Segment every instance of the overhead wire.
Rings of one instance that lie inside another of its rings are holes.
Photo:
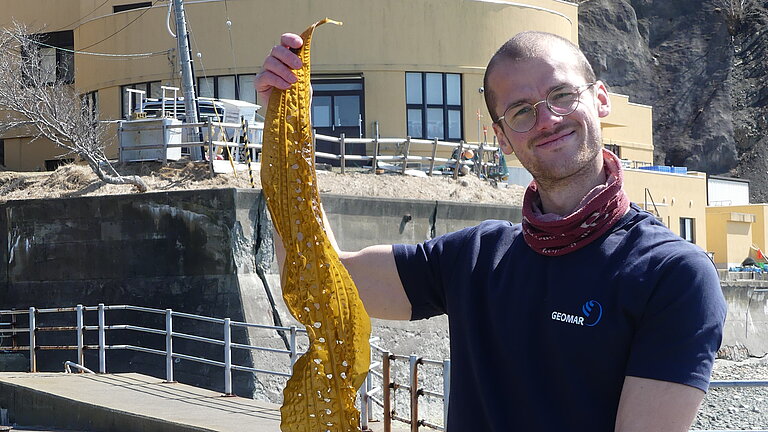
[[[66,29],[75,24],[79,24],[80,23],[87,17],[95,12],[100,8],[109,2],[111,0],[106,0],[90,12],[89,13],[66,25],[54,31],[60,31]]]
[[[154,0],[152,4],[148,7],[139,15],[124,26],[108,36],[96,42],[80,49],[84,50],[90,48],[103,42],[113,37],[138,20],[142,17],[158,3],[162,0]]]
[[[129,53],[125,54],[107,53],[87,52],[89,51],[76,50],[54,46],[43,42],[32,39],[27,39],[31,42],[43,46],[56,49],[57,50],[68,52],[75,54],[110,57],[127,57],[131,58],[142,57],[149,57],[151,56],[167,54],[170,50],[159,51],[155,52],[141,53]]]

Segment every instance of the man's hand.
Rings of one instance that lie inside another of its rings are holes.
[[[290,50],[299,48],[303,45],[303,41],[300,36],[290,33],[286,33],[281,36],[281,44],[273,47],[270,53],[264,61],[261,71],[255,78],[254,83],[258,96],[258,100],[265,106],[268,104],[269,98],[273,88],[285,90],[298,80],[293,71],[302,67],[302,63],[299,57]]]

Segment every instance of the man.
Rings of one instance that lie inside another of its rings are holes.
[[[386,319],[420,319],[444,313],[449,315],[452,359],[449,431],[688,431],[707,388],[715,352],[719,348],[726,308],[714,267],[702,250],[681,239],[629,201],[623,191],[621,165],[614,155],[602,149],[599,119],[611,113],[607,88],[596,77],[581,51],[567,40],[547,33],[525,32],[505,43],[489,62],[485,77],[486,100],[503,153],[514,153],[535,179],[524,197],[522,225],[494,220],[416,245],[373,246],[358,252],[339,252],[371,316]],[[301,66],[289,49],[302,45],[297,35],[285,34],[269,56],[255,83],[263,101],[273,87],[286,88],[296,80],[291,70]]]

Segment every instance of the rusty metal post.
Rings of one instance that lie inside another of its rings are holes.
[[[391,390],[392,388],[390,378],[390,359],[391,353],[385,350],[382,354],[382,388],[383,416],[384,432],[391,432],[392,423],[391,396]]]
[[[410,432],[419,432],[418,405],[419,401],[418,399],[419,395],[418,382],[418,366],[420,359],[415,355],[411,355],[409,358],[410,392],[410,419],[411,423]]]
[[[443,401],[444,417],[444,430],[447,430],[448,422],[449,403],[450,395],[450,380],[451,360],[446,358],[443,362],[443,393],[444,397]]]

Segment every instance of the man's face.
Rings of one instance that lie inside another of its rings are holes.
[[[507,154],[514,152],[522,164],[540,184],[555,183],[587,169],[601,166],[602,161],[600,157],[601,141],[599,118],[610,114],[610,105],[605,85],[599,81],[581,94],[579,106],[572,114],[561,116],[555,114],[542,103],[537,106],[537,122],[530,131],[521,133],[512,130],[502,121],[493,125],[503,151]],[[546,98],[552,89],[564,85],[580,86],[587,83],[580,70],[572,52],[556,43],[550,46],[543,58],[514,61],[504,60],[496,65],[489,76],[488,83],[495,97],[496,110],[501,116],[509,106],[522,102],[533,104]]]

